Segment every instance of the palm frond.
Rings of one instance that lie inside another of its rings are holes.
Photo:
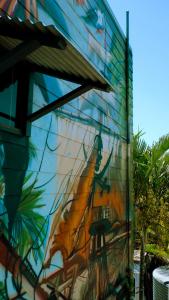
[[[45,206],[41,202],[42,195],[44,190],[33,190],[33,184],[28,185],[29,180],[33,174],[29,174],[25,179],[24,183],[27,186],[23,188],[21,199],[16,215],[12,234],[17,243],[18,241],[17,248],[18,254],[22,256],[26,255],[27,251],[31,249],[32,256],[33,256],[36,262],[38,258],[43,258],[43,247],[40,247],[45,239],[46,235],[46,229],[44,225],[46,219],[40,214],[39,209]]]
[[[154,163],[158,160],[165,155],[165,154],[169,149],[169,134],[163,136],[157,141],[159,142],[153,143],[152,148],[152,157],[153,163]]]
[[[32,158],[36,159],[37,157],[36,148],[34,144],[32,142],[30,138],[29,141],[29,155],[30,159],[34,159]]]

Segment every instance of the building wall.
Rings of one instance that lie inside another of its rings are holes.
[[[32,123],[30,138],[25,137],[15,133],[13,120],[7,120],[1,116],[0,141],[0,224],[1,232],[0,245],[3,250],[0,254],[0,294],[4,295],[4,299],[22,296],[26,299],[47,299],[54,294],[60,299],[84,300],[105,299],[123,299],[122,293],[127,294],[127,276],[129,264],[128,200],[127,159],[128,148],[127,143],[127,122],[132,133],[132,56],[130,50],[129,65],[129,116],[126,109],[126,90],[125,39],[106,3],[98,0],[56,0],[42,0],[40,1],[1,1],[0,6],[2,16],[6,12],[12,17],[16,16],[25,19],[30,19],[34,22],[39,20],[46,24],[54,24],[101,73],[105,76],[112,86],[113,91],[109,93],[93,90],[76,99]],[[55,100],[77,86],[74,84],[38,73],[33,73],[29,88],[29,100],[34,111]],[[14,117],[16,112],[17,83],[14,79],[16,70],[11,71],[11,83],[0,87],[0,111],[7,113]]]

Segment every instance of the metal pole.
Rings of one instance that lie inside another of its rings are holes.
[[[126,14],[126,41],[125,62],[125,71],[126,91],[126,144],[127,142],[126,149],[126,199],[126,210],[127,232],[130,232],[130,214],[131,188],[131,163],[130,159],[131,155],[130,156],[131,151],[130,144],[130,120],[129,122],[130,114],[130,103],[129,86],[130,82],[129,81],[129,11],[127,11]],[[129,233],[128,238],[128,268],[130,269],[131,260],[132,254],[131,244],[130,242],[131,238]],[[129,282],[128,283],[130,287],[131,285],[131,273],[128,278]],[[126,299],[130,299],[130,294],[129,296],[128,294]],[[128,272],[126,270],[126,277]]]
[[[130,134],[129,117],[129,11],[127,11],[126,14],[126,105],[127,121],[127,142],[129,145],[130,141]]]

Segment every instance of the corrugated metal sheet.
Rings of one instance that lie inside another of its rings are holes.
[[[29,20],[23,21],[17,18],[11,18],[7,16],[0,16],[0,45],[4,48],[8,50],[14,49],[18,45],[23,42],[30,39],[34,40],[38,38],[42,41],[42,45],[36,50],[28,55],[25,60],[28,62],[37,66],[45,68],[54,72],[57,71],[61,72],[67,76],[72,77],[72,82],[74,77],[84,82],[87,81],[91,82],[95,87],[99,87],[104,90],[109,90],[111,89],[110,85],[104,76],[77,50],[55,26],[47,26],[40,22],[34,23]],[[55,42],[59,44],[60,50],[55,46]]]

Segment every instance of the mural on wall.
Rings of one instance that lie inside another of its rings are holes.
[[[0,7],[1,15],[7,14],[10,16],[16,16],[22,19],[29,19],[33,22],[41,21],[46,25],[55,25],[75,46],[78,50],[88,58],[102,74],[113,84],[113,79],[112,74],[114,74],[114,67],[116,70],[116,64],[119,60],[118,56],[119,54],[121,63],[124,64],[125,41],[116,23],[109,13],[107,8],[102,0],[81,1],[73,0],[64,1],[62,0],[24,0],[15,1],[0,0]],[[112,48],[113,46],[116,50],[115,62],[112,63]]]
[[[80,47],[84,47],[83,51],[106,77],[109,72],[109,77],[115,85],[115,91],[108,94],[100,91],[91,91],[65,105],[59,109],[33,122],[29,139],[25,138],[22,142],[16,137],[1,131],[0,138],[0,299],[43,299],[69,299],[76,300],[115,299],[123,299],[128,290],[128,241],[129,235],[126,217],[126,125],[124,96],[125,92],[124,83],[123,56],[117,52],[118,40],[114,45],[109,39],[107,16],[101,1],[87,1],[83,0],[55,1],[48,0],[34,1],[5,1],[1,0],[0,7],[3,15],[6,11],[12,17],[16,16],[35,21],[39,19],[50,24],[58,23],[58,27],[62,25],[62,31],[76,43],[75,38],[80,42],[75,25],[74,15],[79,24],[79,31],[83,31],[83,41]],[[35,73],[31,75],[30,87],[33,97],[33,112],[74,88],[75,84],[40,74]],[[4,112],[5,100],[9,98],[9,110],[15,115],[15,110],[10,108],[16,103],[15,84],[0,91],[0,110]],[[118,62],[116,70],[110,71],[115,56]],[[11,119],[7,125],[13,126]],[[4,120],[0,116],[0,121],[3,125]]]

